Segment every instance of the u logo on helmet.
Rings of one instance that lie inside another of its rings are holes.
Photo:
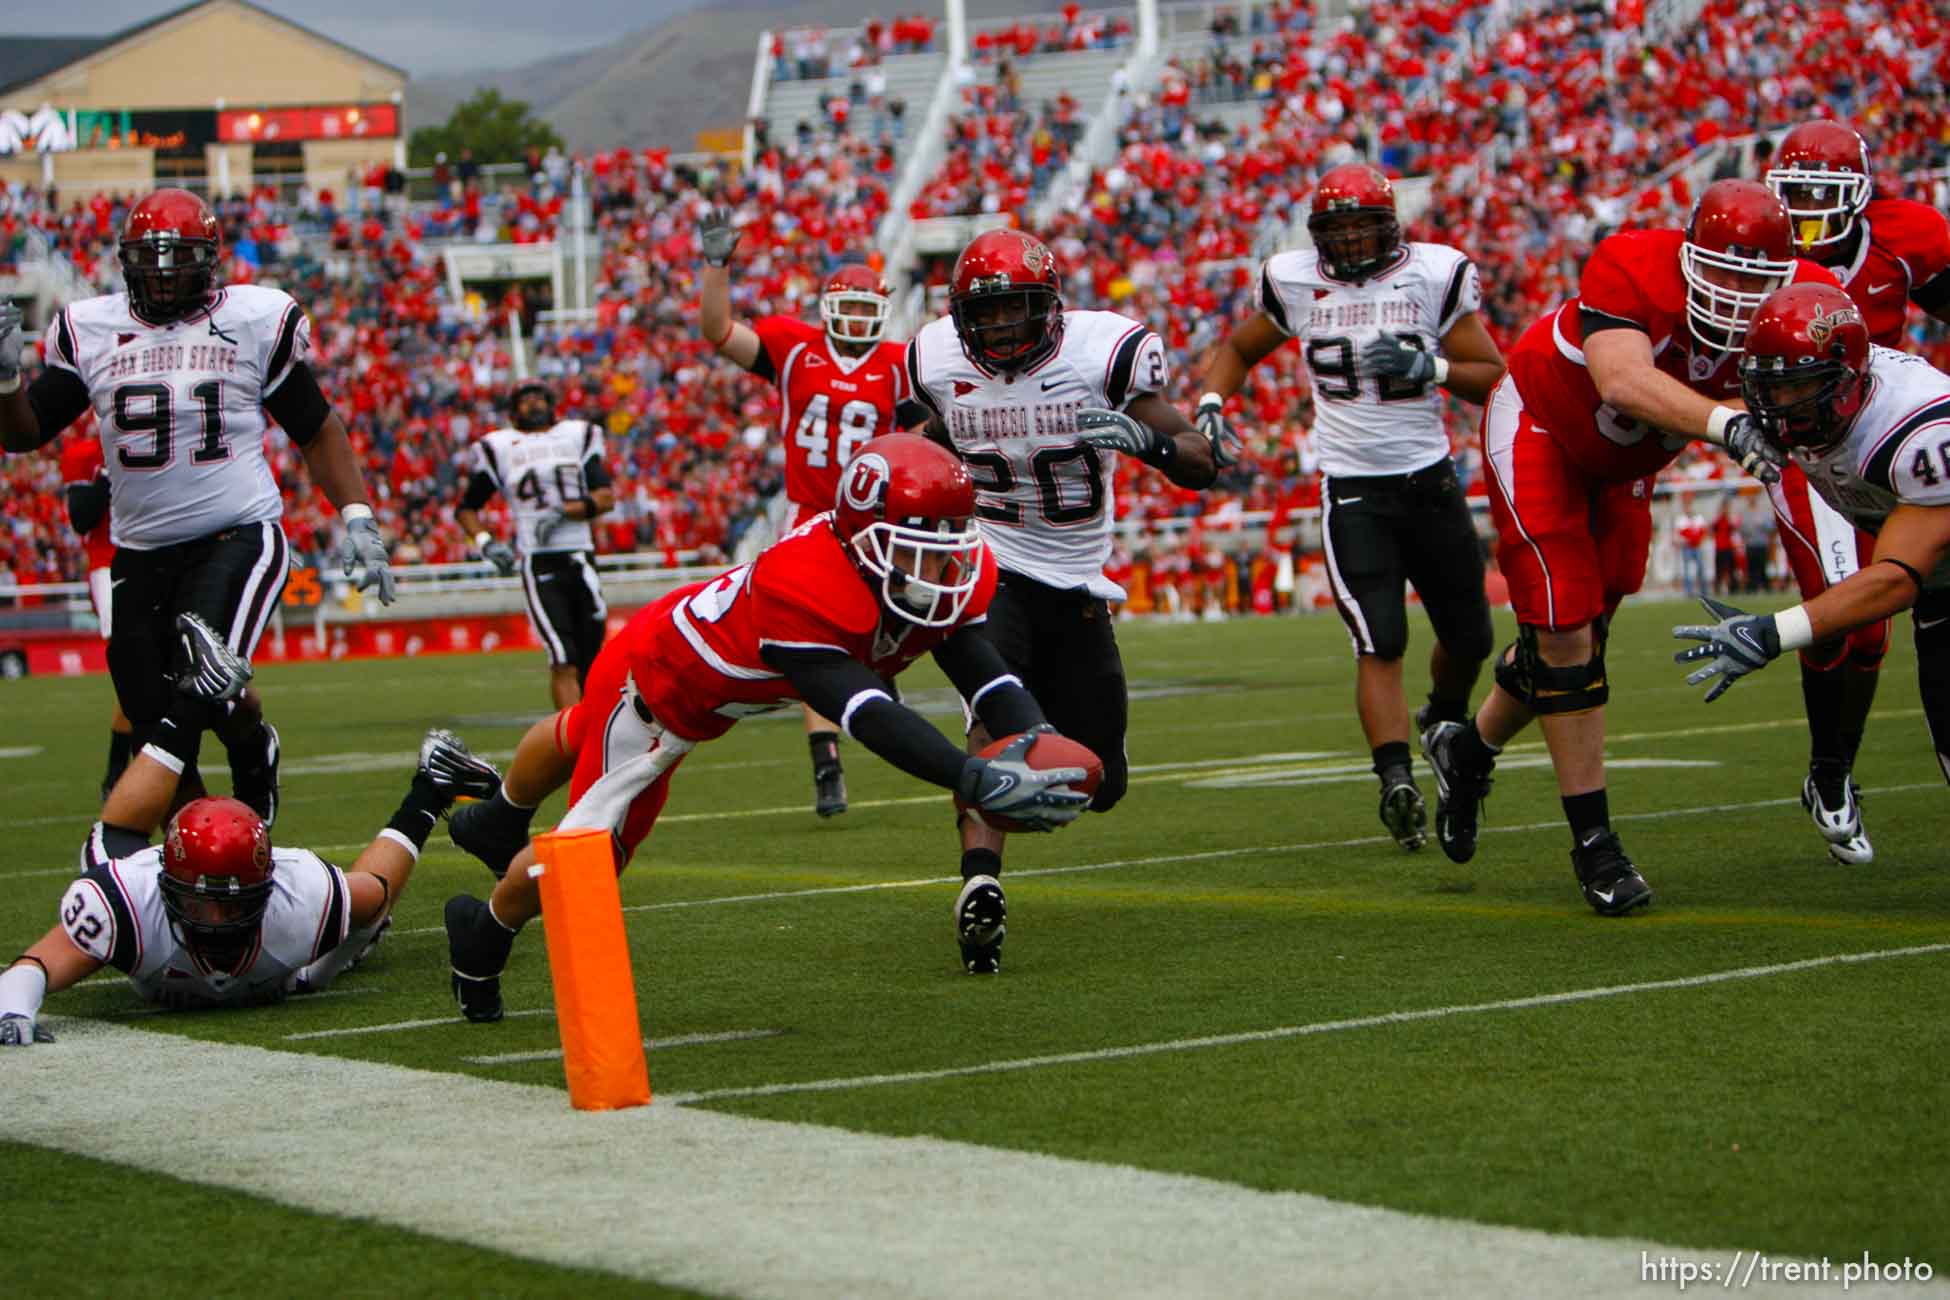
[[[855,456],[848,465],[841,486],[841,502],[848,508],[864,512],[878,511],[885,498],[886,489],[890,476],[890,467],[884,456],[875,451]]]

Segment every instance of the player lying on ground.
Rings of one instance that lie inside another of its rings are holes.
[[[749,563],[710,581],[680,588],[637,615],[600,653],[581,704],[541,722],[523,739],[501,791],[452,820],[450,834],[501,876],[489,902],[458,894],[446,909],[455,994],[469,1020],[496,1021],[502,1013],[499,979],[517,932],[541,909],[528,828],[536,804],[574,775],[564,828],[607,828],[616,833],[624,864],[648,835],[666,800],[671,775],[693,746],[726,733],[739,718],[804,702],[838,721],[855,740],[905,772],[955,792],[971,806],[1049,829],[1078,817],[1089,797],[1068,787],[1086,775],[1081,768],[1031,769],[1028,737],[993,760],[970,756],[895,698],[890,680],[927,652],[997,737],[1046,728],[1042,709],[977,630],[996,588],[996,562],[974,527],[975,491],[967,469],[946,450],[917,435],[895,434],[867,443],[848,466],[834,513],[814,517]],[[959,944],[999,947],[1001,920],[963,914],[989,877],[966,880],[955,908]]]
[[[148,836],[163,824],[185,765],[192,761],[217,706],[243,689],[251,671],[208,626],[186,614],[181,620],[190,672],[178,685],[169,711],[111,793],[82,851],[82,872],[61,898],[58,923],[0,976],[0,1046],[21,1046],[53,1039],[35,1020],[45,999],[110,965],[124,974],[143,999],[174,1009],[256,1004],[320,990],[364,957],[382,934],[434,822],[461,795],[484,797],[499,785],[499,774],[448,731],[428,732],[410,790],[390,821],[346,872],[305,849],[272,848],[265,825],[253,810],[235,799],[205,797],[186,804],[169,820],[162,845],[149,847]]]
[[[1839,637],[1909,608],[1912,613],[1923,711],[1944,772],[1950,777],[1950,378],[1919,357],[1871,345],[1862,312],[1841,289],[1813,284],[1793,286],[1770,295],[1755,315],[1742,368],[1746,402],[1766,436],[1799,464],[1809,483],[1832,508],[1876,539],[1869,562],[1813,598],[1779,614],[1755,615],[1709,600],[1706,607],[1720,620],[1716,625],[1676,627],[1674,636],[1703,643],[1675,654],[1681,664],[1701,663],[1686,679],[1694,686],[1719,677],[1705,698],[1715,700],[1743,675],[1763,667],[1784,652]],[[1846,847],[1851,827],[1840,823],[1823,835]]]

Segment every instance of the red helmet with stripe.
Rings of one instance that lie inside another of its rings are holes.
[[[159,880],[164,907],[181,941],[205,957],[220,961],[232,960],[256,936],[274,889],[271,848],[265,824],[251,808],[234,798],[205,797],[184,805],[167,825],[162,848],[162,873]]]
[[[1819,119],[1792,128],[1782,140],[1765,175],[1766,183],[1781,197],[1790,214],[1795,241],[1802,254],[1819,256],[1848,240],[1873,194],[1873,180],[1866,143],[1856,130],[1837,122]]]
[[[131,303],[143,318],[160,323],[180,319],[205,306],[211,293],[221,251],[221,230],[211,211],[198,196],[178,188],[162,188],[139,201],[128,213],[117,249]]]
[[[819,305],[823,324],[830,339],[837,344],[871,345],[878,342],[884,333],[891,310],[891,291],[876,271],[866,265],[857,263],[840,267],[827,278],[822,289]]]
[[[1809,282],[1789,286],[1770,295],[1759,307],[1748,330],[1741,370],[1743,398],[1767,437],[1781,447],[1825,452],[1840,442],[1863,405],[1871,351],[1870,335],[1859,308],[1845,291],[1832,285]]]
[[[1040,240],[1022,231],[1004,228],[987,231],[970,242],[956,259],[950,286],[950,312],[959,336],[971,358],[987,369],[1011,373],[1031,368],[1053,354],[1061,343],[1063,323],[1060,283],[1054,255]]]
[[[965,612],[980,578],[983,544],[974,522],[976,495],[971,476],[961,459],[931,440],[918,434],[894,433],[864,443],[841,473],[833,525],[861,570],[876,585],[884,607],[909,622],[929,627],[953,626]]]
[[[1680,251],[1681,270],[1687,285],[1687,317],[1693,333],[1701,343],[1728,353],[1738,353],[1753,312],[1769,294],[1791,282],[1796,266],[1788,211],[1779,196],[1759,182],[1731,178],[1710,184],[1696,203]]]
[[[1400,245],[1400,231],[1393,185],[1383,173],[1367,163],[1350,163],[1333,168],[1322,177],[1312,197],[1308,226],[1323,267],[1336,279],[1361,280],[1380,269],[1393,258]]]

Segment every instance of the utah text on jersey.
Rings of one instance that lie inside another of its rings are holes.
[[[1361,350],[1379,335],[1391,333],[1409,346],[1433,353],[1452,325],[1481,306],[1480,280],[1472,262],[1458,250],[1436,243],[1404,243],[1394,263],[1357,284],[1336,279],[1321,266],[1316,249],[1278,253],[1264,263],[1256,290],[1259,309],[1286,335],[1300,339],[1316,402],[1312,442],[1327,475],[1362,476],[1413,473],[1451,454],[1442,416],[1442,393],[1431,381],[1413,385],[1404,379],[1361,374]]]
[[[132,313],[126,293],[79,300],[59,313],[48,331],[47,364],[79,377],[96,412],[112,496],[111,534],[114,544],[147,551],[244,525],[278,521],[282,514],[282,498],[264,454],[265,401],[310,354],[310,324],[302,309],[285,292],[261,286],[231,286],[219,292],[208,309],[165,325],[153,325]]]
[[[86,869],[62,897],[59,916],[66,933],[83,953],[122,972],[144,1000],[174,1008],[256,1004],[284,999],[301,971],[330,954],[350,934],[350,898],[343,873],[306,849],[272,848],[274,890],[252,949],[230,973],[210,967],[178,939],[166,911],[160,884],[162,849],[159,845],[118,860],[85,854]]]
[[[976,486],[982,532],[1002,568],[1060,589],[1086,588],[1101,599],[1122,600],[1125,592],[1102,573],[1110,552],[1113,517],[1112,458],[1080,442],[1075,416],[1083,408],[1124,409],[1132,400],[1165,389],[1169,372],[1161,339],[1141,323],[1110,311],[1065,311],[1061,346],[1039,366],[1015,375],[997,375],[981,368],[966,354],[951,318],[938,319],[923,327],[909,346],[907,365],[916,396],[943,420],[955,451],[967,464]]]

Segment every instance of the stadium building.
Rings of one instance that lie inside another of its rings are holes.
[[[313,187],[342,187],[349,171],[404,163],[403,99],[408,73],[243,0],[197,0],[144,22],[106,34],[46,37],[0,36],[0,178],[12,183],[55,184],[63,194],[83,199],[97,192],[138,193],[161,183],[186,183],[225,192],[254,175],[301,173]]]

